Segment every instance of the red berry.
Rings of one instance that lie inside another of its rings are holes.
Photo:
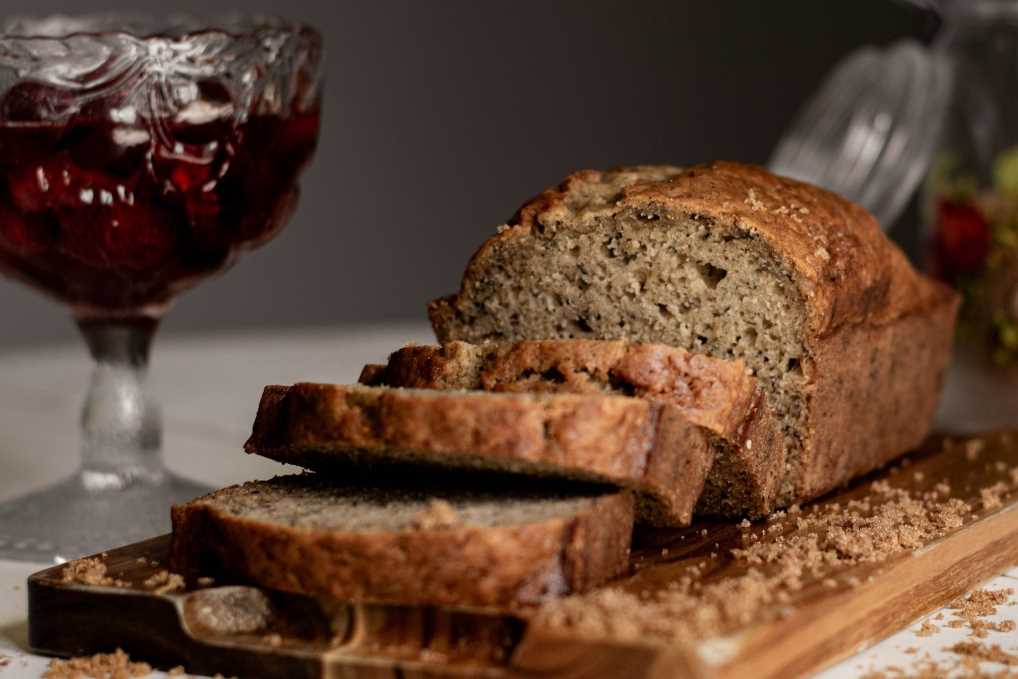
[[[283,123],[277,148],[283,152],[288,152],[299,158],[306,160],[317,144],[319,134],[320,118],[318,113],[308,113],[294,116]]]
[[[170,182],[177,191],[187,194],[199,191],[212,179],[212,168],[208,164],[180,162],[174,165],[169,174]]]
[[[0,121],[23,123],[30,122],[53,122],[60,121],[73,111],[75,106],[74,96],[71,92],[38,82],[27,81],[16,84],[8,90],[0,101]]]
[[[188,145],[176,142],[173,148],[169,148],[162,144],[156,146],[152,161],[152,165],[158,181],[171,191],[187,195],[212,190],[229,169],[233,153],[232,144],[228,141],[222,143],[213,141],[205,145]]]
[[[8,173],[8,192],[14,206],[23,213],[33,213],[45,211],[48,207],[50,179],[44,166],[30,166]]]
[[[143,270],[153,268],[165,262],[175,249],[175,238],[171,223],[167,216],[155,210],[138,211],[121,206],[120,214],[116,214],[106,223],[105,244],[108,259],[116,265],[135,270]]]
[[[0,204],[0,246],[10,251],[23,256],[31,256],[41,254],[47,251],[54,241],[55,229],[51,221],[46,217],[20,214]]]
[[[80,167],[100,169],[106,172],[129,177],[145,167],[145,158],[151,144],[151,136],[141,103],[145,97],[133,90],[118,89],[87,101],[80,108],[69,125],[61,141],[62,148],[66,148],[74,162]]]
[[[15,207],[24,212],[38,212],[59,207],[73,207],[82,203],[89,204],[94,200],[109,202],[115,196],[125,196],[126,185],[119,185],[117,181],[99,172],[82,169],[72,162],[66,154],[62,154],[8,173],[8,189]]]
[[[152,167],[158,182],[171,191],[184,194],[193,194],[213,189],[228,170],[234,154],[235,130],[236,121],[234,104],[230,92],[222,83],[211,79],[198,82],[193,90],[188,91],[187,98],[179,103],[180,108],[166,125],[154,148]]]
[[[216,192],[204,192],[190,195],[186,198],[185,209],[194,240],[204,253],[212,253],[224,250],[228,245],[232,224],[224,218],[222,205]]]
[[[937,205],[937,217],[938,229],[935,243],[940,272],[950,278],[959,275],[978,271],[984,266],[990,245],[990,231],[988,223],[974,204],[947,199],[941,199]]]
[[[113,205],[101,205],[90,208],[62,209],[60,215],[62,230],[62,248],[70,256],[96,268],[111,270],[123,269],[138,271],[154,268],[164,263],[172,253],[176,244],[171,222],[166,215],[155,209],[118,203]]]
[[[136,180],[114,177],[100,171],[82,168],[70,160],[67,155],[59,155],[45,161],[11,172],[8,178],[8,187],[12,200],[20,211],[35,212],[61,207],[70,208],[95,204],[110,205],[116,202],[135,203]]]

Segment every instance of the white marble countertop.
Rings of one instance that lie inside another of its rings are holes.
[[[280,471],[280,465],[241,453],[263,384],[309,380],[345,382],[355,380],[363,363],[381,360],[393,349],[409,341],[431,342],[430,330],[422,324],[299,331],[250,332],[242,335],[157,340],[151,376],[163,402],[165,422],[164,444],[169,467],[217,486],[274,475]],[[78,411],[91,365],[82,346],[69,343],[63,346],[0,354],[0,500],[62,478],[75,468]],[[26,653],[26,611],[25,578],[43,565],[0,561],[0,655],[10,659],[0,670],[0,678],[41,677],[48,660]],[[917,655],[905,653],[911,649],[945,660],[944,648],[964,637],[965,630],[943,628],[941,634],[925,637],[915,636],[918,620],[900,633],[820,674],[818,679],[849,679],[889,665],[908,666]],[[987,583],[988,588],[1018,587],[1017,568]],[[1018,645],[1018,634],[992,634],[991,643],[999,643],[1005,650]],[[1001,606],[998,618],[1018,620],[1018,605]]]

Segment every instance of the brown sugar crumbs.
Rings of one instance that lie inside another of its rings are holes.
[[[998,671],[984,671],[981,667],[978,659],[968,656],[960,656],[953,660],[945,662],[936,661],[927,654],[911,663],[909,667],[905,668],[894,666],[888,667],[882,670],[872,670],[862,675],[860,679],[945,679],[949,676],[953,679],[1018,679],[1018,674],[1008,670]]]
[[[977,642],[969,641],[963,641],[950,646],[947,650],[960,655],[968,656],[982,660],[1013,666],[1018,665],[1018,656],[1005,651],[997,644],[988,645]]]
[[[143,586],[147,589],[151,590],[156,594],[163,594],[183,590],[185,586],[185,581],[181,575],[164,570],[161,570],[148,578],[143,582]]]
[[[880,671],[871,671],[863,676],[869,679],[941,679],[948,676],[957,679],[1018,679],[1018,673],[1012,670],[986,671],[980,666],[980,662],[992,662],[1013,667],[1018,666],[1018,656],[1003,649],[998,644],[987,644],[972,639],[956,643],[943,649],[959,657],[949,661],[935,661],[927,654],[906,668],[890,667]],[[947,627],[956,628],[969,627],[972,637],[985,638],[988,631],[1010,633],[1017,628],[1013,620],[1007,620],[995,623],[984,619],[995,614],[998,606],[1008,602],[1015,590],[1007,588],[998,590],[979,589],[952,603],[950,607],[955,618],[947,623]],[[941,630],[926,620],[915,634],[924,637],[933,635]]]
[[[948,627],[957,628],[968,627],[970,631],[970,636],[977,638],[986,638],[990,632],[1008,633],[1014,631],[1016,626],[1013,620],[1008,620],[996,622],[981,620],[964,621],[963,620],[953,620],[948,623]]]
[[[453,506],[445,500],[433,499],[426,508],[417,513],[413,520],[413,526],[420,530],[432,530],[453,527],[460,523],[461,519]]]
[[[1011,620],[995,622],[982,619],[997,614],[997,607],[1008,602],[1010,596],[1014,595],[1014,590],[1010,588],[996,590],[980,589],[973,592],[967,596],[952,603],[951,607],[955,619],[948,622],[947,626],[956,629],[966,627],[970,630],[970,636],[977,638],[986,638],[989,632],[1009,633],[1015,630],[1016,624]]]
[[[999,482],[991,486],[980,491],[980,495],[983,508],[988,510],[1001,507],[1003,503],[1001,497],[1006,495],[1010,489],[1004,482]]]
[[[850,567],[881,562],[893,554],[917,549],[963,525],[964,518],[971,513],[973,507],[958,498],[946,499],[914,494],[883,481],[873,482],[870,496],[845,502],[817,505],[757,530],[740,534],[742,547],[729,550],[733,566],[741,575],[704,581],[695,569],[689,569],[666,590],[647,595],[617,587],[549,602],[538,613],[537,622],[555,628],[570,628],[580,632],[629,639],[652,637],[673,640],[719,636],[744,624],[777,618],[792,600],[791,594],[803,590],[807,582],[820,583]],[[861,586],[863,581],[853,574],[840,579],[853,586]]]
[[[127,679],[146,676],[152,672],[151,666],[142,662],[132,662],[127,654],[118,648],[114,653],[106,654],[99,654],[87,657],[72,658],[67,660],[55,659],[51,661],[43,675],[43,679],[84,679],[90,677],[98,679]]]
[[[990,616],[996,614],[996,607],[1007,603],[1009,599],[1014,593],[1013,588],[995,590],[983,589],[975,590],[966,597],[951,604],[951,609],[957,611],[955,615],[966,620],[970,620],[974,618]]]
[[[80,559],[68,563],[61,572],[61,581],[68,584],[80,584],[96,586],[127,587],[127,582],[107,576],[107,567],[102,559],[97,557]]]

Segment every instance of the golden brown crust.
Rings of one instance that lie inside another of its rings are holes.
[[[370,386],[381,386],[385,384],[385,374],[386,366],[381,364],[365,364],[358,378],[358,383]]]
[[[266,387],[246,450],[278,461],[326,471],[352,460],[380,459],[461,467],[485,467],[606,482],[633,488],[641,493],[643,520],[660,525],[688,525],[693,507],[700,494],[711,455],[706,436],[696,427],[661,426],[662,411],[670,406],[628,397],[586,394],[533,395],[427,391],[320,384],[298,384],[291,387]]]
[[[575,173],[558,186],[544,192],[519,210],[515,221],[483,244],[466,268],[461,295],[469,285],[475,264],[500,242],[527,235],[582,205],[597,207],[588,218],[615,214],[627,210],[663,212],[678,216],[697,216],[735,226],[764,238],[798,276],[797,283],[807,307],[809,333],[817,337],[829,335],[845,324],[880,325],[945,304],[955,295],[949,288],[915,272],[899,249],[886,237],[873,217],[860,206],[816,186],[772,174],[756,166],[724,161],[683,169],[658,166],[627,168],[605,172],[586,170]],[[455,315],[458,301],[456,295],[436,300],[428,309],[440,341],[447,339],[442,331],[447,317]],[[607,187],[606,195],[591,196],[595,186]]]
[[[809,184],[773,175],[758,167],[728,162],[717,162],[705,167],[692,168],[660,186],[638,185],[628,190],[624,202],[636,206],[655,204],[677,213],[706,215],[718,221],[736,224],[763,237],[799,276],[799,289],[807,305],[810,332],[817,336],[826,336],[845,324],[883,324],[906,315],[924,311],[952,294],[949,290],[915,272],[865,209],[839,196]]]
[[[926,436],[937,409],[945,370],[950,361],[956,305],[953,299],[923,314],[912,314],[890,325],[850,327],[815,343],[813,350],[815,375],[806,428],[807,448],[813,451],[811,462],[805,469],[798,494],[802,497],[814,497],[888,462],[901,453],[916,448]]]
[[[536,603],[551,596],[584,591],[622,572],[626,566],[633,519],[633,501],[630,493],[620,492],[596,498],[574,516],[510,526],[464,526],[433,530],[358,533],[296,527],[234,515],[204,498],[173,508],[172,569],[183,572],[220,575],[287,592],[336,598],[341,600],[478,607],[515,608]]]
[[[765,514],[772,507],[784,469],[785,447],[779,424],[770,412],[763,395],[742,361],[716,359],[663,345],[633,343],[621,340],[573,340],[535,340],[477,346],[462,342],[451,342],[439,347],[411,345],[392,353],[386,366],[367,367],[362,378],[373,384],[426,389],[481,389],[498,392],[597,393],[622,393],[673,405],[690,422],[711,432],[715,454],[705,496],[700,503],[700,512]],[[735,491],[731,480],[741,480],[742,492]]]

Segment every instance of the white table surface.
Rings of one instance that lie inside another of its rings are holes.
[[[218,486],[278,474],[280,465],[240,452],[249,430],[263,384],[305,380],[346,382],[355,380],[363,363],[382,360],[389,351],[409,341],[430,342],[433,338],[424,324],[299,331],[250,332],[242,335],[157,340],[152,371],[154,385],[163,400],[165,424],[164,443],[168,465],[175,470]],[[62,478],[76,467],[76,420],[90,365],[82,345],[71,344],[0,354],[0,500]],[[0,679],[40,677],[48,660],[26,653],[26,612],[25,579],[42,565],[0,561],[0,655],[12,658],[0,671]],[[911,647],[945,660],[949,657],[942,649],[965,637],[965,630],[942,627],[942,633],[921,639],[913,633],[921,621],[916,621],[898,634],[820,674],[817,679],[850,679],[870,670],[893,665],[907,667],[918,655],[904,653]],[[986,587],[1018,587],[1018,568],[987,583]],[[1018,650],[1018,635],[993,634],[985,641],[1000,644],[1006,650]],[[998,616],[1018,621],[1018,606],[1004,606]],[[986,662],[985,669],[1005,669]]]

